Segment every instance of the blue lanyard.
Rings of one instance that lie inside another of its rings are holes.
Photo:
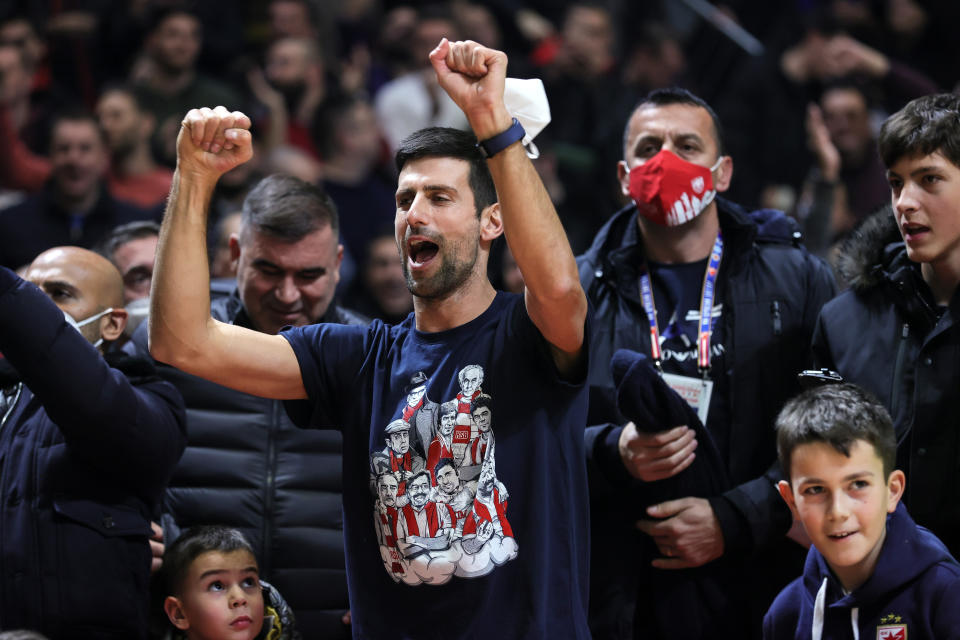
[[[698,332],[698,369],[704,377],[708,374],[710,367],[710,346],[712,313],[716,289],[716,282],[723,250],[722,236],[719,232],[710,255],[704,278],[701,297]],[[640,275],[640,290],[642,303],[649,322],[651,345],[651,355],[658,370],[662,370],[662,353],[660,345],[657,317],[648,269],[645,265]]]

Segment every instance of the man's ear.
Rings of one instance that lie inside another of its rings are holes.
[[[237,233],[232,233],[229,238],[228,245],[232,267],[236,270],[240,253],[239,237]]]
[[[714,171],[714,186],[717,192],[720,193],[727,191],[731,182],[733,174],[733,161],[731,156],[726,155],[721,158],[720,163]]]
[[[788,506],[796,519],[799,519],[796,507],[794,496],[790,484],[784,480],[780,480],[777,484],[777,488],[782,498]]]
[[[630,197],[629,184],[629,170],[625,161],[620,160],[617,164],[617,170],[618,180],[620,184],[622,194],[627,197]]]
[[[481,212],[480,223],[481,241],[491,242],[503,233],[503,224],[501,211],[499,201],[487,207]]]
[[[892,471],[888,479],[887,484],[889,493],[887,513],[892,513],[896,508],[905,490],[905,473],[901,470],[897,469]]]
[[[181,602],[175,596],[169,596],[165,598],[163,608],[171,624],[180,630],[187,630],[190,626]]]
[[[106,342],[110,342],[119,338],[122,334],[127,323],[128,317],[128,312],[123,308],[115,308],[110,313],[105,315],[100,321],[100,337]]]

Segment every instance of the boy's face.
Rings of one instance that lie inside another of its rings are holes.
[[[888,178],[891,189],[893,210],[910,260],[921,263],[936,263],[951,260],[960,253],[960,169],[938,152],[926,156],[914,155],[902,157],[888,169]]]
[[[248,551],[239,550],[227,553],[212,551],[203,553],[194,560],[185,579],[180,597],[169,596],[165,602],[165,610],[172,624],[187,633],[189,640],[251,640],[259,634],[263,623],[264,605],[256,560]]]
[[[847,590],[856,589],[872,574],[885,536],[886,515],[894,511],[904,489],[904,473],[899,470],[892,471],[889,478],[884,478],[882,462],[871,443],[858,439],[851,445],[849,458],[825,442],[802,443],[793,450],[791,458],[791,482],[779,481],[778,487],[783,498],[803,525],[810,539]]]

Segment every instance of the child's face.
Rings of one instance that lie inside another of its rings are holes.
[[[960,169],[938,152],[926,156],[914,155],[901,157],[888,171],[888,177],[891,188],[893,210],[910,260],[921,263],[935,263],[946,260],[960,253]]]
[[[791,457],[791,482],[781,481],[778,486],[780,493],[804,528],[813,544],[823,556],[842,584],[849,592],[858,587],[872,574],[885,536],[886,515],[894,511],[904,488],[904,473],[898,470],[892,471],[889,478],[884,478],[882,462],[871,443],[858,439],[851,445],[849,458],[825,442],[814,442],[796,446]]]
[[[197,557],[191,565],[180,598],[168,597],[164,607],[172,623],[180,629],[185,630],[190,640],[252,640],[260,631],[263,623],[264,607],[256,560],[248,551],[239,550],[227,553],[215,551],[206,552]]]

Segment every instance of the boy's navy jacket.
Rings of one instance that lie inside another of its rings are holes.
[[[939,539],[926,529],[915,524],[902,503],[887,518],[887,532],[873,575],[860,587],[846,595],[821,554],[813,547],[809,549],[803,576],[793,582],[779,594],[764,618],[764,640],[797,639],[844,639],[848,638],[913,640],[926,639],[946,640],[960,638],[960,566]]]

